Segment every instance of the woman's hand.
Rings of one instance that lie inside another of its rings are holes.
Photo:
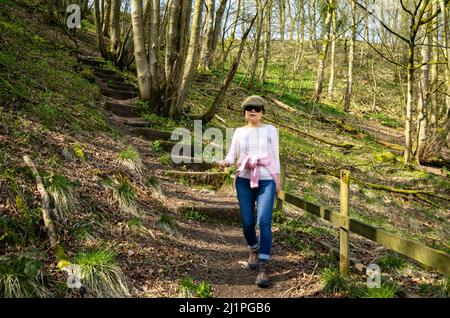
[[[230,165],[227,161],[223,160],[222,160],[218,162],[220,168],[223,169],[224,169]]]
[[[277,185],[276,188],[276,192],[277,196],[279,193],[282,189],[281,190],[281,185]]]
[[[276,187],[276,191],[277,197],[279,193],[282,189],[282,185],[280,179],[280,177],[277,173],[276,177],[277,177]]]

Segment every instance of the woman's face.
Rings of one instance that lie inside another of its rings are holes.
[[[245,113],[245,117],[246,121],[253,124],[257,124],[261,122],[262,117],[263,113],[262,111],[258,112],[254,109],[248,110],[246,106]],[[248,107],[251,108],[253,107]]]

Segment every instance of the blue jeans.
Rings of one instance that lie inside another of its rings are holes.
[[[263,261],[268,261],[271,255],[272,241],[272,232],[271,228],[272,220],[272,214],[276,193],[276,186],[274,180],[259,180],[259,186],[256,188],[250,188],[250,180],[245,178],[237,177],[236,180],[236,188],[243,228],[243,232],[248,245],[250,249],[255,249],[259,247],[259,259]],[[257,223],[259,231],[259,243],[256,236],[254,209],[256,201],[257,205]]]

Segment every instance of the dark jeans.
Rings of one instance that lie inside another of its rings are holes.
[[[245,178],[237,177],[236,182],[236,188],[239,204],[241,217],[243,225],[243,232],[248,245],[252,249],[256,249],[259,245],[259,259],[266,261],[270,258],[272,245],[272,232],[271,228],[272,218],[272,214],[276,193],[276,186],[274,180],[259,180],[259,184],[258,188],[250,188],[250,180]],[[259,231],[259,244],[256,235],[255,224],[257,224]],[[257,206],[257,222],[255,222],[254,209],[256,202]]]

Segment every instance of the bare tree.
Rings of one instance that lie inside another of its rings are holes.
[[[351,21],[352,25],[351,30],[351,35],[349,52],[348,59],[348,74],[346,90],[344,111],[349,112],[352,93],[353,81],[354,54],[354,50],[356,38],[356,31],[357,27],[356,16],[356,11],[355,4],[356,3],[352,2],[351,7]]]
[[[319,57],[317,74],[316,78],[315,91],[313,99],[314,102],[319,102],[320,98],[323,88],[323,84],[325,69],[325,64],[329,46],[330,31],[331,21],[332,14],[336,4],[336,0],[325,0],[325,4],[327,9],[326,14],[322,36],[322,48]]]

